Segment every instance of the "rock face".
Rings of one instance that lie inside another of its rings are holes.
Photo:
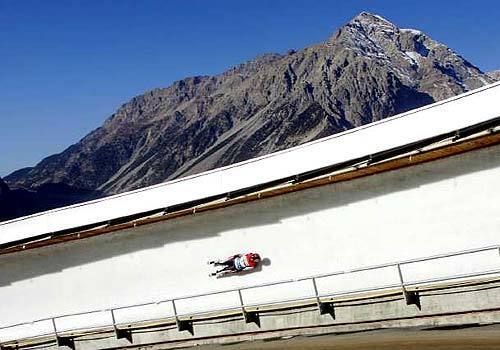
[[[219,75],[186,78],[166,88],[156,89],[134,98],[122,106],[100,127],[61,153],[48,157],[32,168],[22,169],[5,178],[12,188],[24,188],[34,190],[45,184],[64,184],[75,188],[105,195],[118,193],[226,165],[293,146],[368,123],[476,88],[494,81],[492,77],[483,73],[452,50],[417,30],[401,29],[379,16],[362,12],[323,43],[297,51],[291,50],[286,54],[267,54],[233,68]]]
[[[15,217],[15,214],[14,210],[18,207],[13,203],[11,203],[10,196],[10,190],[9,188],[4,181],[0,178],[0,220],[4,220]]]
[[[489,76],[494,79],[498,81],[500,81],[500,70],[496,70],[498,71],[494,71],[487,73],[488,75]]]
[[[7,195],[7,194],[9,191],[9,189],[5,182],[0,178],[0,199]]]
[[[0,178],[0,221],[12,219],[17,217],[76,203],[97,198],[103,195],[97,191],[77,189],[63,183],[53,184],[46,184],[42,185],[35,190],[17,189],[11,190]]]

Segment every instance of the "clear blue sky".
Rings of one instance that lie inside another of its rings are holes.
[[[297,49],[324,40],[340,26],[362,11],[370,11],[381,15],[403,28],[417,28],[448,45],[484,71],[500,69],[500,1],[449,1],[443,0],[389,1],[241,0],[178,0],[150,1],[146,0],[46,1],[0,0],[0,177],[22,167],[32,166],[46,156],[60,152],[98,126],[123,103],[132,97],[152,88],[168,86],[172,82],[187,76],[219,73],[232,66],[266,52],[283,52],[291,48]]]

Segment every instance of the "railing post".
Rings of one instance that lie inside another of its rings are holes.
[[[131,343],[133,342],[132,338],[132,334],[131,330],[123,329],[119,329],[116,323],[116,321],[113,309],[109,309],[110,312],[113,325],[114,332],[117,339],[126,339]]]
[[[58,347],[66,346],[72,349],[72,350],[76,350],[75,349],[74,339],[70,337],[62,337],[58,334],[56,325],[55,320],[55,318],[52,318],[51,320],[55,337],[56,343]]]
[[[171,300],[174,313],[175,320],[178,331],[187,331],[193,335],[194,335],[194,332],[193,325],[192,321],[186,320],[180,320],[178,316],[177,310],[175,302],[175,298]]]
[[[260,326],[260,320],[259,316],[257,312],[248,312],[245,308],[241,291],[239,288],[238,290],[237,290],[240,302],[242,313],[246,324],[247,323],[255,323],[259,328]]]
[[[315,277],[311,278],[314,290],[316,301],[319,311],[320,315],[329,314],[334,320],[335,318],[335,314],[333,304],[333,302],[325,303],[321,302],[316,282],[316,281]]]
[[[406,290],[406,289],[401,268],[400,263],[396,264],[396,265],[398,272],[400,282],[402,291],[407,305],[416,305],[420,310],[421,308],[420,299],[418,291],[410,291]]]

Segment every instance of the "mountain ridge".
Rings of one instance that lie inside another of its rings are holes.
[[[158,88],[137,96],[124,104],[99,127],[61,153],[46,158],[34,167],[10,174],[4,179],[10,187],[33,190],[50,183],[61,183],[73,188],[110,195],[211,169],[280,150],[378,120],[494,82],[495,78],[484,73],[446,46],[415,29],[402,29],[380,16],[362,12],[335,32],[324,42],[282,54],[268,53],[234,67],[218,75],[190,77],[177,81],[165,88]]]
[[[496,70],[494,71],[488,72],[487,75],[494,79],[498,81],[500,81],[500,70]]]

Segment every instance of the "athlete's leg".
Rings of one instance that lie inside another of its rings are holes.
[[[218,261],[214,262],[214,265],[219,266],[234,266],[234,262],[235,258],[239,255],[235,255],[235,256],[229,258],[223,261]]]
[[[216,271],[216,273],[219,273],[227,271],[232,271],[234,270],[233,266],[225,266],[225,267],[221,269]]]

